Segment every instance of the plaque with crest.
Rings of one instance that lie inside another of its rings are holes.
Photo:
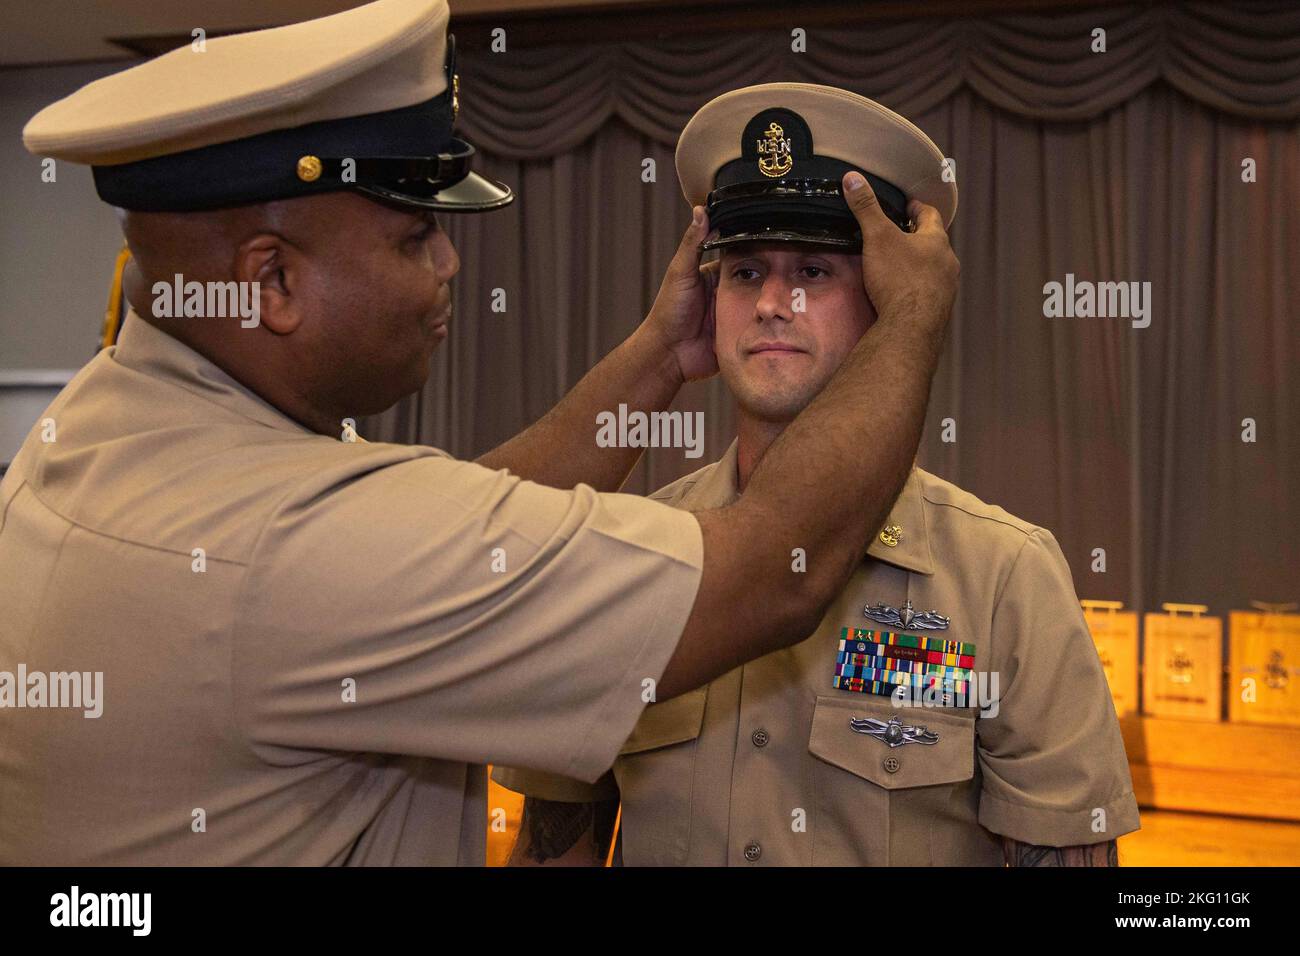
[[[1163,604],[1164,614],[1148,613],[1144,619],[1143,658],[1143,713],[1149,716],[1218,721],[1222,716],[1223,657],[1222,646],[1222,618],[1205,615],[1205,605]]]
[[[1300,726],[1300,614],[1294,613],[1297,604],[1267,604],[1252,601],[1255,611],[1232,611],[1229,615],[1229,669],[1228,702],[1229,719],[1234,722]]]
[[[1138,690],[1139,656],[1138,621],[1136,612],[1122,610],[1124,602],[1118,601],[1084,599],[1080,602],[1110,689],[1116,712],[1120,718],[1137,713],[1139,706]]]

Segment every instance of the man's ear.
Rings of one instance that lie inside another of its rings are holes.
[[[122,275],[122,291],[125,298],[137,315],[145,316],[151,314],[151,304],[150,289],[136,260],[133,255],[125,264]]]
[[[302,322],[299,300],[293,295],[296,287],[297,273],[290,249],[281,237],[270,233],[261,233],[246,240],[237,248],[235,266],[235,277],[238,282],[257,283],[254,294],[259,298],[260,322],[276,334],[291,334]]]

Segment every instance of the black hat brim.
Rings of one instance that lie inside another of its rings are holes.
[[[852,236],[828,231],[772,228],[747,230],[715,237],[701,244],[701,250],[707,250],[745,243],[781,242],[823,246],[846,252],[860,252],[862,245],[860,233]]]
[[[447,212],[461,212],[470,213],[490,211],[508,206],[515,199],[512,190],[505,184],[492,181],[472,171],[456,183],[426,194],[417,194],[404,189],[401,185],[370,182],[355,185],[356,190],[387,202],[409,207]]]

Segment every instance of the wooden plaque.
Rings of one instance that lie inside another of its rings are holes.
[[[1252,611],[1231,611],[1229,618],[1229,646],[1230,672],[1228,688],[1229,719],[1235,722],[1300,726],[1300,614],[1265,613]]]
[[[1105,673],[1117,714],[1120,718],[1138,711],[1139,659],[1138,621],[1136,612],[1098,609],[1085,606],[1084,614]]]
[[[1223,671],[1221,618],[1148,613],[1144,618],[1143,699],[1142,712],[1149,716],[1217,721],[1221,719]]]

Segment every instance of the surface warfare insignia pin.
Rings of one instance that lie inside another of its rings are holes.
[[[886,743],[889,747],[894,748],[910,743],[933,745],[939,741],[938,734],[922,726],[904,726],[896,713],[887,722],[872,718],[850,718],[850,727],[856,733],[872,736]]]
[[[790,139],[786,138],[783,127],[773,121],[763,133],[763,138],[757,141],[756,146],[759,158],[758,165],[763,175],[772,178],[778,178],[790,172],[793,166],[793,159]]]
[[[933,610],[919,613],[914,611],[912,603],[908,600],[902,609],[883,604],[867,605],[864,610],[864,616],[878,623],[914,630],[943,630],[948,628],[951,619]]]

